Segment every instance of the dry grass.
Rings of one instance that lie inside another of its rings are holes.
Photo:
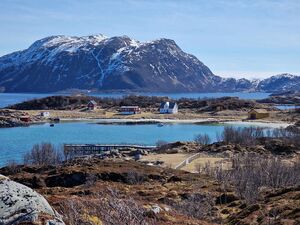
[[[143,155],[142,161],[163,161],[165,166],[173,168],[181,162],[183,161],[191,155],[192,154],[177,153],[175,154],[152,154],[144,156]]]
[[[208,163],[213,167],[217,166],[222,164],[222,167],[225,168],[230,168],[231,165],[228,159],[220,157],[211,156],[204,154],[200,156],[202,157],[193,160],[193,161],[182,168],[180,169],[190,172],[198,172],[196,168],[200,166],[203,167]]]
[[[208,162],[213,167],[222,163],[223,168],[229,168],[230,166],[230,162],[225,158],[214,156],[210,156],[206,154],[202,154],[201,157],[194,160],[190,163],[182,168],[180,169],[190,172],[197,172],[197,166],[199,166],[204,167]],[[173,168],[185,160],[193,154],[175,153],[177,154],[154,154],[143,156],[142,161],[148,161],[152,162],[157,161],[162,161],[164,162],[163,166],[169,167]]]
[[[21,110],[32,116],[40,115],[41,112],[45,111],[49,111],[52,117],[58,117],[64,119],[177,119],[181,120],[198,119],[213,119],[217,121],[220,120],[231,120],[235,121],[239,120],[243,120],[248,118],[247,110],[242,111],[238,110],[225,110],[213,113],[211,112],[200,112],[196,110],[190,109],[179,109],[179,113],[174,115],[170,114],[160,114],[156,108],[142,108],[142,113],[134,115],[120,115],[118,112],[118,108],[114,108],[106,109],[99,108],[95,110],[91,111],[87,111],[83,109],[65,110]],[[270,113],[270,117],[255,121],[267,122],[282,121],[290,120],[291,115],[290,117],[281,112],[276,111]]]
[[[218,120],[218,119],[223,120],[238,120],[245,119],[246,117],[244,112],[236,112],[226,115],[213,115],[209,113],[200,113],[182,109],[178,114],[160,114],[154,110],[146,111],[142,109],[142,113],[134,115],[120,115],[116,109],[112,109],[106,110],[102,109],[98,109],[91,111],[80,110],[76,109],[77,110],[22,110],[33,116],[40,115],[41,112],[46,111],[50,111],[50,117],[57,117],[65,119],[182,119],[180,120],[187,119],[203,119],[212,118]]]

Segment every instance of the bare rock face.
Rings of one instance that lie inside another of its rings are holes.
[[[60,225],[64,225],[60,215],[50,206],[46,199],[35,191],[28,187],[13,181],[8,178],[4,176],[0,175],[0,225],[5,225],[32,224],[43,224]]]

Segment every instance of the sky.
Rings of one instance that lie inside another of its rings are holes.
[[[20,0],[0,0],[0,56],[19,50],[27,49],[34,41],[48,36],[60,34],[74,36],[83,36],[95,34],[103,34],[107,36],[120,36],[125,35],[141,41],[147,41],[160,38],[166,38],[173,39],[185,51],[196,56],[201,61],[211,69],[214,74],[227,77],[263,78],[282,73],[289,73],[300,75],[300,0],[147,0]]]

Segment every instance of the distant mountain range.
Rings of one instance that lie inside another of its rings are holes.
[[[300,77],[288,74],[277,75],[261,81],[252,81],[245,79],[223,78],[212,73],[210,69],[195,57],[182,51],[172,39],[160,39],[148,42],[140,42],[125,36],[108,38],[102,35],[82,37],[52,36],[36,41],[26,50],[16,52],[0,57],[0,91],[7,92],[52,92],[76,89],[102,91],[142,91],[171,92],[215,92],[238,91],[256,91],[275,92],[300,89]]]

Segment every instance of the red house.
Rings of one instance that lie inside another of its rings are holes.
[[[19,118],[21,120],[19,121],[26,122],[30,122],[31,120],[29,116],[23,116]]]
[[[93,100],[92,100],[88,103],[87,108],[88,106],[88,110],[93,110],[97,107],[97,103]]]
[[[120,113],[123,115],[140,114],[141,112],[141,111],[140,107],[136,106],[123,106],[120,109]]]

